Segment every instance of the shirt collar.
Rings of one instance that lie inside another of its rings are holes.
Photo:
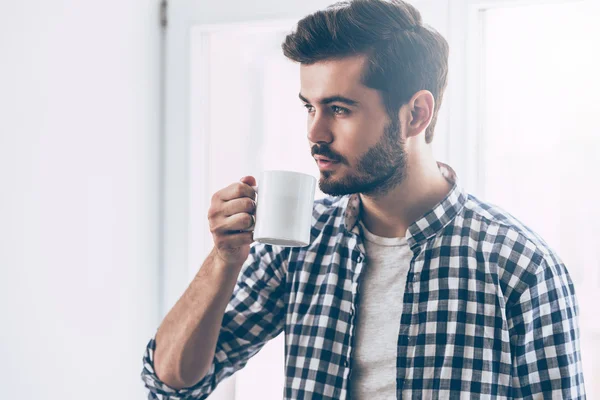
[[[406,236],[407,241],[411,247],[419,244],[438,234],[449,222],[451,222],[462,209],[467,199],[467,196],[464,190],[458,183],[458,179],[454,170],[448,165],[438,161],[438,166],[443,176],[453,185],[447,196],[429,211],[409,226]],[[345,206],[344,215],[343,229],[359,234],[358,222],[360,218],[361,209],[361,200],[359,194],[353,194],[348,197],[348,200]]]

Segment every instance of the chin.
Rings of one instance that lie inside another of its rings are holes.
[[[399,172],[395,169],[386,174],[382,174],[378,176],[361,174],[342,174],[336,171],[337,175],[332,171],[321,171],[321,178],[319,181],[319,187],[322,192],[328,195],[335,196],[339,196],[350,195],[358,193],[373,196],[382,196],[387,194],[394,188],[401,184],[404,179],[404,171]]]
[[[357,193],[357,188],[354,181],[348,179],[344,179],[344,176],[340,176],[330,171],[321,171],[321,178],[318,183],[319,189],[325,194],[333,196],[342,196]]]

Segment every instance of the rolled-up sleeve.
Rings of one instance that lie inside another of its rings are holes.
[[[192,387],[178,390],[170,387],[158,379],[154,369],[154,361],[155,337],[149,341],[143,359],[142,379],[149,392],[148,399],[171,400],[199,400],[207,397],[221,381],[245,366],[249,359],[259,351],[267,341],[277,336],[283,329],[285,321],[285,279],[287,271],[289,248],[254,243],[250,249],[250,253],[242,269],[231,298],[226,308],[212,364],[208,373],[202,380]]]
[[[531,275],[526,289],[521,295],[518,302],[509,309],[508,314],[511,333],[511,341],[513,364],[513,375],[512,386],[514,398],[537,399],[585,399],[585,394],[580,347],[580,335],[578,321],[578,306],[573,285],[566,269],[562,263],[549,263],[544,259],[535,274]]]

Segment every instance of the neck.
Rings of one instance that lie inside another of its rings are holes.
[[[445,179],[440,171],[431,151],[418,152],[418,156],[409,157],[406,176],[400,184],[383,195],[372,196],[361,194],[362,208],[361,218],[367,229],[374,234],[383,237],[404,237],[409,226],[429,211],[445,197],[451,189],[452,184]]]

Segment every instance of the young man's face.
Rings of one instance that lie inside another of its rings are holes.
[[[354,56],[336,60],[329,60],[309,65],[301,65],[301,85],[300,98],[304,102],[308,112],[308,138],[312,155],[317,161],[321,174],[319,185],[322,192],[332,195],[342,195],[354,193],[373,194],[383,194],[401,182],[405,174],[406,160],[398,118],[390,119],[387,113],[381,96],[378,91],[367,87],[362,84],[361,78],[367,58],[363,56]],[[321,159],[329,159],[335,162],[322,162]]]

